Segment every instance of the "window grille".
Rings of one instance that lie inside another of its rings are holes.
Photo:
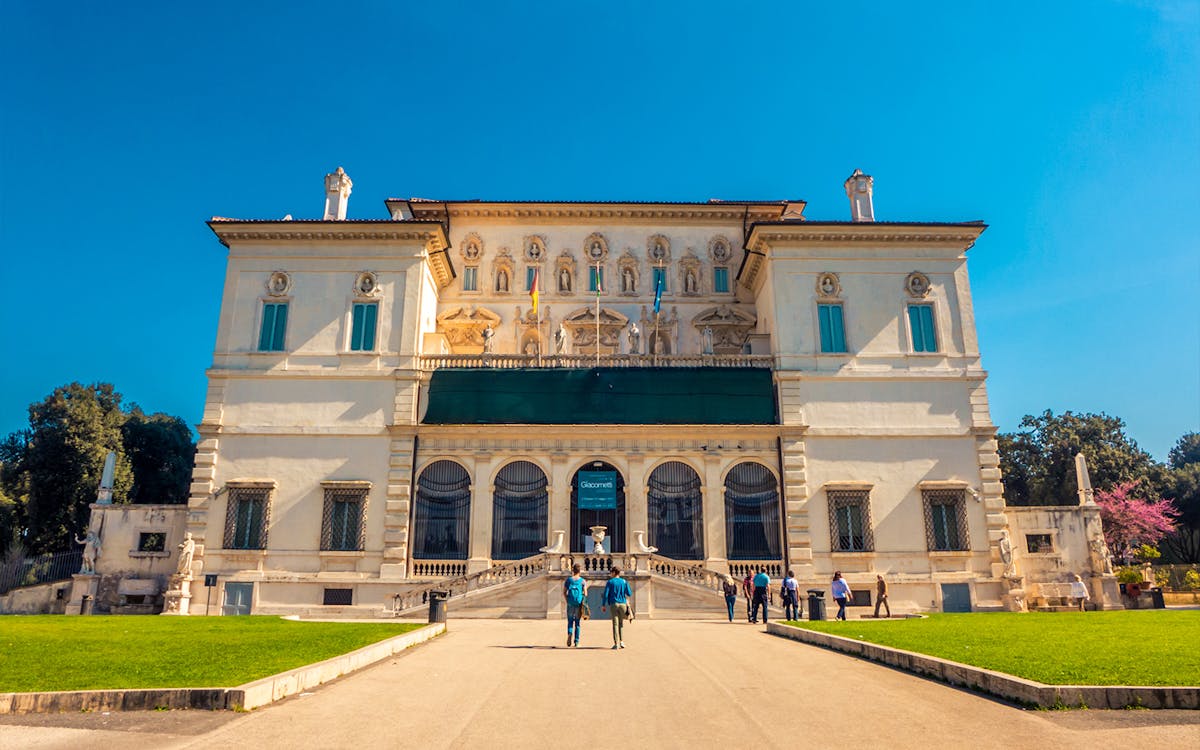
[[[325,588],[323,591],[323,605],[340,606],[351,606],[353,602],[353,589],[345,588]]]
[[[969,541],[965,510],[965,490],[922,490],[924,506],[928,549],[932,551],[969,551]]]
[[[438,460],[426,467],[418,477],[414,507],[412,534],[413,559],[466,560],[468,551],[469,512],[471,499],[471,479],[466,469],[456,462],[448,460]]]
[[[773,474],[763,465],[752,462],[744,462],[736,465],[728,474],[725,483],[725,507],[728,560],[781,560],[780,502],[777,482]]]
[[[1048,553],[1053,552],[1052,534],[1026,534],[1027,550],[1030,553]]]
[[[365,547],[365,508],[369,487],[325,487],[322,525],[321,550],[328,551],[362,551]]]
[[[270,488],[262,487],[230,487],[228,493],[228,501],[224,540],[224,548],[229,549],[266,549],[270,519]]]
[[[532,462],[516,461],[505,465],[497,475],[493,495],[492,558],[498,560],[510,560],[521,559],[538,553],[539,549],[547,544],[548,506],[547,479],[542,469]]]
[[[686,464],[675,460],[656,466],[648,482],[648,511],[649,545],[659,547],[659,554],[676,559],[697,560],[704,558],[701,482],[696,472]]]
[[[142,552],[161,552],[165,551],[165,542],[166,536],[165,532],[144,532],[139,534],[139,541],[137,551]]]
[[[832,490],[827,492],[830,521],[831,549],[836,552],[861,551],[874,551],[873,533],[870,513],[869,490]]]

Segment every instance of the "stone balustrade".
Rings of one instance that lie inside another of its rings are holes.
[[[589,368],[597,365],[597,359],[594,354],[544,355],[540,359],[535,355],[501,354],[482,354],[469,354],[422,355],[419,359],[421,369],[429,371],[444,368],[490,368],[509,369],[532,368]],[[602,354],[599,359],[599,365],[605,367],[738,367],[772,368],[775,359],[769,355],[734,354],[710,355],[654,355]]]

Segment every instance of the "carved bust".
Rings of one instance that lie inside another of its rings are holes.
[[[915,298],[922,298],[927,296],[931,288],[930,279],[923,273],[914,271],[907,276],[905,285],[909,295]]]
[[[291,283],[290,275],[283,271],[275,271],[270,276],[266,285],[268,293],[272,296],[285,296],[290,289]]]

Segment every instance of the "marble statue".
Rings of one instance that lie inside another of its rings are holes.
[[[555,355],[563,355],[568,333],[561,322],[554,334],[554,339]]]
[[[622,276],[622,292],[635,292],[634,281],[633,271],[629,268],[624,268]]]
[[[659,548],[647,545],[644,538],[646,532],[642,531],[635,531],[636,547],[636,551],[641,553],[650,554],[657,552]]]
[[[1092,567],[1095,572],[1105,575],[1113,575],[1111,555],[1103,536],[1097,535],[1089,540],[1089,547]]]
[[[493,352],[493,340],[495,333],[491,325],[489,324],[482,333],[483,345],[483,351],[485,354],[489,354]]]
[[[96,573],[95,564],[102,550],[102,546],[99,537],[95,531],[89,530],[86,534],[85,538],[81,539],[76,536],[74,541],[85,546],[82,552],[82,564],[79,572],[83,574],[90,574],[94,575]]]
[[[712,328],[706,326],[703,330],[702,334],[703,338],[703,353],[709,355],[713,354],[713,332]]]
[[[496,288],[497,292],[505,292],[509,291],[508,271],[502,270],[497,273]]]
[[[1005,567],[1002,577],[1009,578],[1015,576],[1015,570],[1012,546],[1011,540],[1008,529],[1001,530],[1001,537],[998,543],[1000,555]]]
[[[687,293],[692,294],[696,293],[698,290],[698,286],[695,271],[689,270],[686,275],[685,280],[685,289]]]
[[[571,291],[571,280],[569,271],[565,268],[560,270],[559,283],[559,292],[567,292]]]
[[[191,571],[195,550],[195,543],[190,532],[185,532],[184,540],[178,545],[179,553],[179,558],[177,563],[176,574],[187,577],[191,577]]]
[[[594,543],[593,554],[604,554],[603,541],[604,540],[607,527],[600,525],[590,527],[591,537]]]
[[[640,331],[636,323],[631,323],[628,333],[629,354],[640,354]]]
[[[552,544],[540,548],[539,551],[545,553],[561,553],[566,551],[564,540],[565,535],[565,531],[561,530],[554,530],[555,540]]]

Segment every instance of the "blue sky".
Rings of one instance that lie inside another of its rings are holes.
[[[0,368],[0,434],[24,426],[27,406],[65,382],[107,380],[143,408],[200,420],[223,280],[224,251],[203,222],[212,215],[257,218],[321,216],[323,174],[342,164],[355,182],[350,218],[384,218],[386,196],[509,199],[806,199],[810,219],[847,219],[842,181],[857,167],[875,176],[876,217],[881,220],[985,220],[992,226],[968,256],[994,421],[1005,431],[1044,409],[1106,412],[1126,419],[1130,435],[1160,459],[1182,433],[1200,429],[1200,232],[1200,2],[920,3],[347,3],[55,4],[7,0],[0,86],[0,309],[7,366]]]

